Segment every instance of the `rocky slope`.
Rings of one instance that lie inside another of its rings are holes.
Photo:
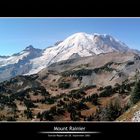
[[[135,74],[139,71],[140,65],[140,56],[136,54],[128,52],[123,53],[115,52],[111,52],[113,53],[101,54],[84,58],[72,59],[59,62],[55,63],[35,74],[31,75],[17,76],[9,80],[0,83],[0,120],[14,120],[19,121],[23,120],[46,121],[77,121],[113,121],[127,110],[127,105],[129,101],[131,90],[133,89],[135,81]],[[114,108],[114,105],[109,106],[111,101],[114,104],[119,104],[119,108]],[[113,113],[110,117],[109,112]],[[115,110],[119,112],[112,112],[110,112]]]

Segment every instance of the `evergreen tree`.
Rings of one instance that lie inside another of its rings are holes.
[[[41,118],[41,114],[40,111],[37,115],[37,118]]]
[[[33,117],[32,111],[29,109],[28,109],[24,111],[24,113],[27,117],[27,119],[32,119]]]
[[[118,117],[120,116],[122,112],[122,107],[121,109],[120,103],[118,99],[116,99],[113,104],[112,100],[107,107],[107,119],[108,117],[109,121],[113,121]]]
[[[81,113],[78,111],[74,111],[76,110],[72,111],[70,114],[70,117],[72,121],[80,121],[80,119]]]
[[[140,99],[140,80],[136,82],[133,90],[131,94],[130,100],[131,102],[131,104],[136,104]]]
[[[92,97],[92,104],[95,105],[100,105],[99,100],[97,92],[96,94],[93,94]]]

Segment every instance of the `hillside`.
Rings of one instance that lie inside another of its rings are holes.
[[[140,102],[138,102],[138,103],[129,109],[119,117],[115,120],[118,121],[122,121],[120,122],[125,121],[127,121],[132,122],[130,121],[135,122],[140,122],[140,112],[139,114],[140,108]]]
[[[136,78],[136,73],[138,77],[139,75],[138,73],[140,65],[140,56],[134,53],[128,52],[118,53],[120,52],[110,52],[112,53],[102,54],[96,55],[83,58],[76,58],[58,62],[51,65],[49,67],[42,70],[39,73],[31,75],[23,75],[17,76],[9,80],[0,83],[0,120],[27,121],[113,121],[125,112],[129,107],[128,105],[131,91],[134,87],[135,82]]]

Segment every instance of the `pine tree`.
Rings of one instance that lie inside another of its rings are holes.
[[[107,116],[109,120],[109,121],[113,121],[118,117],[121,115],[122,111],[122,109],[120,103],[118,99],[117,98],[114,102],[114,103],[111,101],[108,106],[107,109]]]
[[[32,119],[33,117],[32,111],[29,109],[28,109],[24,111],[24,113],[27,117],[27,119]]]
[[[140,80],[136,82],[133,90],[131,94],[130,100],[132,104],[136,104],[140,99]]]

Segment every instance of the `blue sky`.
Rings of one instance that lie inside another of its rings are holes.
[[[85,32],[91,34],[96,33],[105,34],[109,34],[125,43],[131,48],[138,49],[140,50],[140,18],[0,18],[0,55],[11,55],[11,54],[19,52],[29,45],[33,45],[35,48],[39,48],[43,49],[54,44],[56,42],[60,40],[64,40],[64,39],[73,34],[79,32]]]

